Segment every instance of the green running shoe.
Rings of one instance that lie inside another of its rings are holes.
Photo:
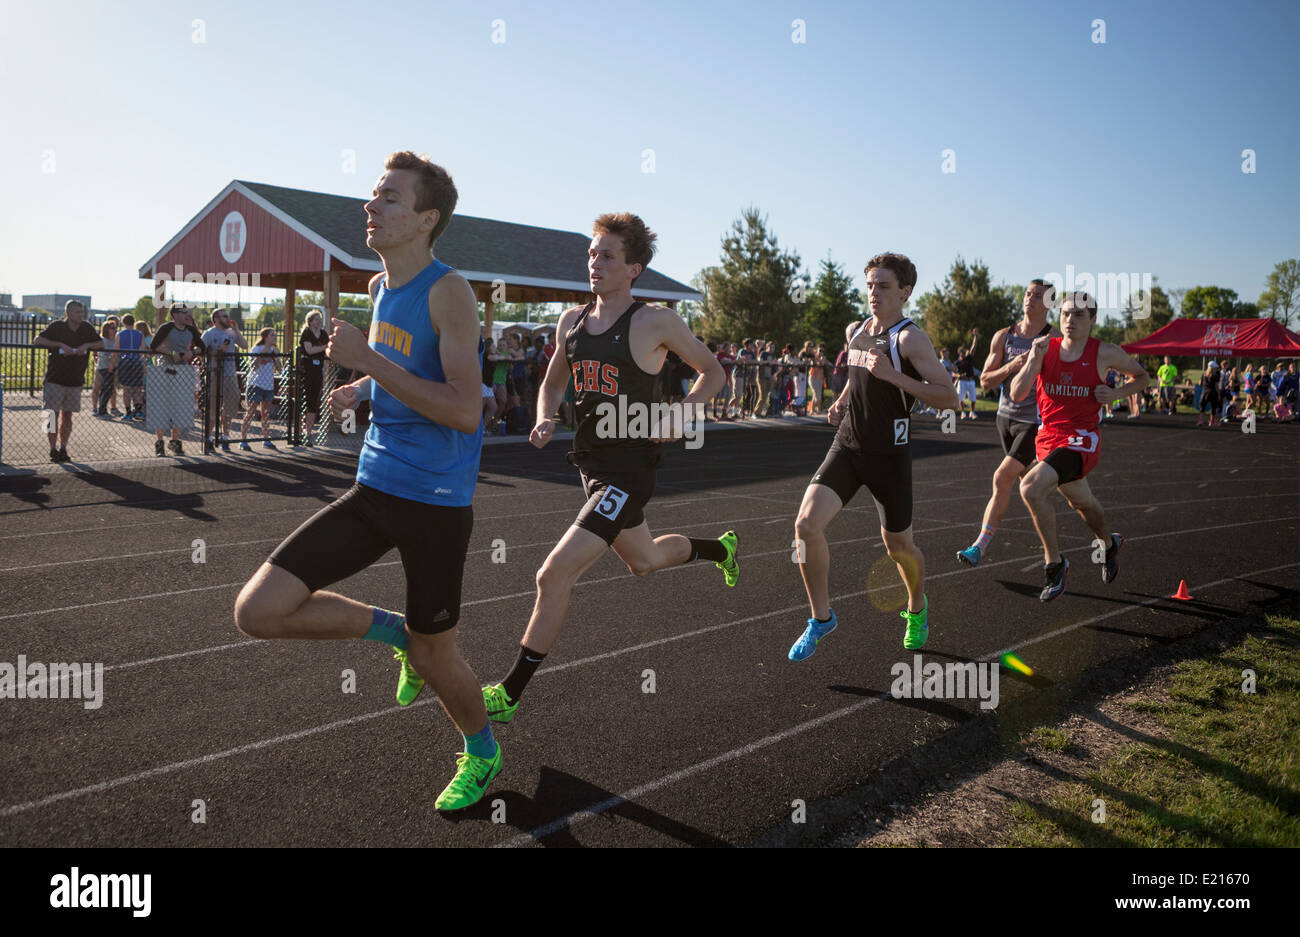
[[[514,717],[519,704],[518,701],[511,703],[502,684],[483,687],[483,694],[484,702],[490,721],[508,724]]]
[[[394,658],[402,663],[396,694],[398,705],[407,706],[414,702],[425,685],[425,681],[408,662],[406,650],[395,648]]]
[[[473,756],[463,752],[458,755],[456,775],[435,801],[435,809],[445,811],[460,810],[477,803],[483,796],[487,787],[500,771],[502,766],[502,754],[499,744],[495,754],[491,759]]]
[[[905,607],[900,614],[907,622],[903,644],[906,650],[916,650],[922,648],[926,642],[928,635],[928,598],[926,598],[926,605],[920,613],[912,613]]]
[[[739,576],[738,556],[739,548],[738,537],[734,531],[728,531],[718,538],[727,550],[727,559],[720,563],[714,564],[724,572],[727,587],[733,587],[737,584]]]

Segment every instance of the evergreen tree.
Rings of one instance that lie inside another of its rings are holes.
[[[814,341],[814,345],[825,344],[829,351],[843,347],[846,327],[851,322],[861,317],[861,294],[852,284],[852,277],[828,257],[820,263],[821,269],[817,280],[808,294],[804,314],[799,324],[798,334],[801,339]]]
[[[701,271],[705,286],[702,316],[696,330],[708,340],[738,341],[750,337],[767,337],[777,341],[788,341],[792,336],[802,308],[795,301],[796,286],[806,288],[806,277],[800,274],[801,261],[797,253],[782,251],[774,234],[768,233],[766,219],[751,205],[733,224],[731,231],[722,238],[722,252],[719,265]]]
[[[941,286],[916,300],[918,324],[922,325],[937,349],[948,348],[955,355],[958,347],[969,345],[971,329],[979,328],[980,343],[975,356],[981,363],[994,332],[1015,322],[1020,312],[1014,287],[992,287],[988,267],[977,260],[969,265],[959,256]]]

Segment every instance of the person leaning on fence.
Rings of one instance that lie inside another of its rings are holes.
[[[204,346],[201,334],[194,323],[192,309],[180,303],[173,303],[169,308],[170,321],[161,326],[150,342],[150,349],[161,358],[147,369],[146,384],[149,400],[146,416],[146,430],[152,429],[156,434],[155,455],[164,456],[163,430],[170,431],[170,451],[176,455],[184,455],[180,437],[183,429],[193,424],[195,404],[195,388],[197,375],[193,362],[203,354]]]
[[[306,324],[299,338],[298,370],[301,378],[304,396],[303,403],[303,443],[308,446],[313,445],[313,432],[319,417],[324,380],[325,360],[325,350],[328,344],[328,338],[323,330],[323,316],[314,310],[307,317]]]
[[[274,328],[263,328],[260,333],[258,344],[251,349],[246,391],[247,407],[241,426],[242,437],[240,449],[246,451],[250,449],[247,439],[249,426],[260,409],[263,434],[263,449],[276,449],[270,438],[270,417],[275,390],[275,366],[277,349]]]
[[[117,334],[117,381],[122,387],[124,422],[143,419],[143,391],[144,379],[143,364],[139,352],[145,342],[143,332],[137,329],[134,316],[128,313],[122,317],[122,327]]]
[[[240,394],[236,365],[238,348],[248,349],[247,343],[239,329],[235,327],[228,309],[220,308],[213,313],[210,327],[202,335],[202,342],[205,347],[208,360],[207,406],[210,423],[215,432],[219,415],[221,427],[219,435],[209,440],[229,453],[230,422],[238,413]],[[215,387],[216,381],[220,382],[219,395]],[[220,415],[216,412],[220,397]]]
[[[65,318],[52,322],[33,340],[36,346],[50,349],[43,389],[43,407],[48,413],[46,427],[50,450],[50,461],[57,463],[72,461],[66,449],[72,426],[72,414],[81,409],[81,397],[90,351],[103,348],[102,339],[92,326],[85,321],[86,307],[74,300],[69,300],[65,306]]]
[[[104,348],[97,353],[95,378],[92,393],[92,400],[95,404],[95,417],[106,418],[110,416],[108,408],[111,400],[113,406],[112,415],[121,415],[116,406],[116,391],[115,376],[118,365],[117,356],[114,352],[117,346],[116,337],[119,325],[117,317],[107,317],[102,327],[101,334]]]

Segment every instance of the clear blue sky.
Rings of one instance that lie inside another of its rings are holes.
[[[80,2],[0,0],[7,91],[0,100],[0,291],[91,293],[98,308],[130,305],[150,288],[135,270],[232,178],[359,196],[367,193],[391,149],[426,151],[453,173],[467,214],[586,232],[600,211],[635,210],[661,235],[657,269],[684,281],[718,258],[720,237],[747,204],[763,210],[782,246],[798,251],[810,273],[830,251],[862,282],[862,262],[877,250],[902,250],[915,260],[924,290],[941,281],[956,256],[987,261],[996,282],[1019,282],[1052,271],[1152,272],[1165,287],[1221,284],[1254,301],[1274,263],[1300,254],[1299,4],[1291,2],[924,2],[869,6],[861,3],[482,3]],[[956,173],[941,173],[942,150],[955,150]],[[1256,151],[1257,173],[1240,171],[1246,148]],[[343,150],[356,151],[356,173],[342,172]],[[505,43],[492,43],[494,19],[505,20]],[[806,23],[806,43],[792,42],[795,18]],[[654,149],[655,173],[641,171],[646,148]],[[1105,20],[1106,43],[1091,41],[1098,18]]]

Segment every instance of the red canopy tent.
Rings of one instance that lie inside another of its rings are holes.
[[[1255,358],[1300,357],[1300,336],[1270,318],[1240,319],[1177,318],[1144,339],[1121,345],[1130,355],[1162,355],[1211,358]]]

